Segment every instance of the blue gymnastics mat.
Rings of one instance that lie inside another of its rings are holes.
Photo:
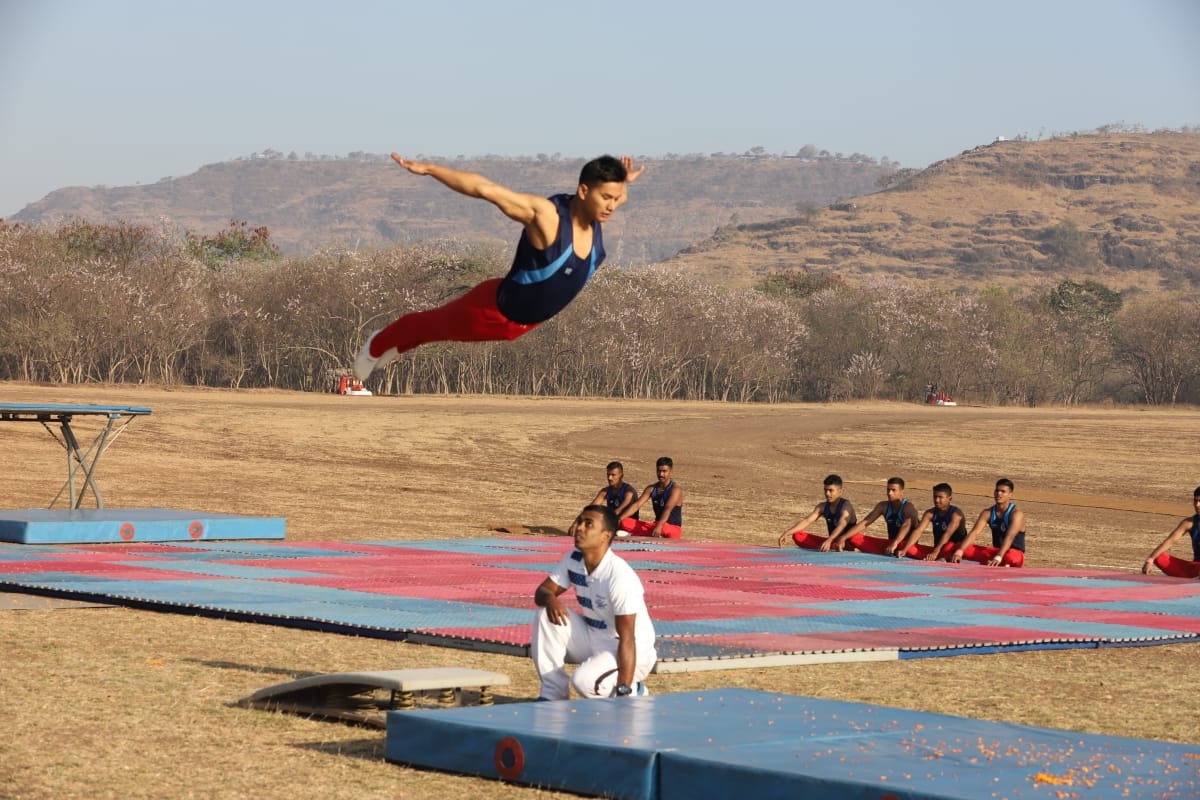
[[[706,797],[801,798],[808,800],[979,800],[983,798],[1121,798],[1191,798],[1200,796],[1200,746],[1089,734],[977,720],[870,705],[736,689],[633,698],[528,703],[388,714],[385,753],[387,761],[560,790],[632,800],[693,800]]]
[[[877,661],[1036,649],[1119,647],[1200,641],[1200,582],[1129,573],[997,568],[895,559],[856,553],[830,553],[713,543],[621,542],[615,548],[640,573],[658,637],[658,672],[761,667],[835,661]],[[442,540],[273,542],[228,541],[142,542],[64,546],[0,544],[0,590],[47,594],[195,614],[520,655],[529,654],[533,590],[572,545],[565,537],[498,537]]]
[[[122,509],[100,508],[96,509],[66,509],[0,510],[0,541],[22,544],[62,544],[257,539],[284,539],[286,522],[283,518],[251,517],[195,511],[154,508]]]

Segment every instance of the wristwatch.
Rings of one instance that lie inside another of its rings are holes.
[[[629,696],[633,693],[631,687],[626,684],[620,684],[616,687],[615,692],[616,696],[621,697],[625,697]]]

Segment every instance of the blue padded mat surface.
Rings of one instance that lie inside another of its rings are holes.
[[[975,564],[953,565],[867,555],[690,542],[623,541],[614,547],[639,569],[659,635],[661,670],[693,660],[724,659],[723,667],[755,666],[747,657],[821,654],[829,661],[869,650],[899,658],[1066,646],[1091,647],[1200,640],[1200,582],[1112,572],[988,568]],[[571,544],[563,537],[505,536],[396,542],[293,542],[205,541],[55,546],[0,544],[0,589],[80,597],[194,613],[399,639],[420,635],[421,641],[461,646],[466,641],[505,653],[528,651],[533,590]]]
[[[385,756],[389,761],[563,790],[635,800],[692,800],[698,797],[805,798],[815,800],[871,800],[913,798],[976,800],[983,798],[1195,798],[1200,790],[1200,746],[1096,735],[977,720],[863,704],[735,689],[620,699],[538,702],[414,713],[394,710],[388,716]]]

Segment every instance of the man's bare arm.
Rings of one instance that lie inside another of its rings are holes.
[[[399,165],[413,174],[433,177],[447,187],[463,195],[486,200],[496,206],[505,215],[524,226],[534,247],[546,248],[557,236],[559,222],[557,209],[550,200],[535,195],[517,192],[500,185],[481,175],[454,169],[443,165],[406,159],[395,152],[390,156]]]
[[[535,592],[534,599],[535,605],[546,608],[548,617],[552,623],[562,625],[567,623],[568,616],[566,607],[559,597],[566,590],[548,577],[539,586]]]
[[[1149,574],[1156,558],[1169,550],[1186,532],[1190,531],[1192,524],[1192,518],[1184,518],[1172,531],[1150,554],[1143,563],[1141,571],[1145,574]]]
[[[617,657],[618,675],[617,680],[618,684],[632,685],[637,662],[635,629],[636,613],[626,615],[616,615],[614,618],[616,629],[619,639]]]
[[[633,502],[627,505],[619,514],[619,519],[624,519],[630,516],[639,510],[650,497],[655,485],[654,483],[646,487],[641,495]]]
[[[779,537],[779,546],[783,548],[787,539],[794,534],[799,532],[814,522],[821,516],[822,504],[818,504],[811,514],[795,523]]]
[[[983,510],[977,520],[965,537],[958,545],[951,555],[951,561],[957,563],[961,562],[966,550],[972,545],[976,536],[987,524],[991,508]]]

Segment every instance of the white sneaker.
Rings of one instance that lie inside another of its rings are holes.
[[[631,536],[629,532],[622,529],[618,529],[615,534],[617,538],[627,538]]]
[[[353,367],[353,371],[358,380],[366,380],[374,369],[385,366],[395,360],[399,355],[395,348],[391,348],[379,357],[373,357],[370,353],[370,347],[373,340],[380,331],[376,329],[369,337],[357,355]]]

